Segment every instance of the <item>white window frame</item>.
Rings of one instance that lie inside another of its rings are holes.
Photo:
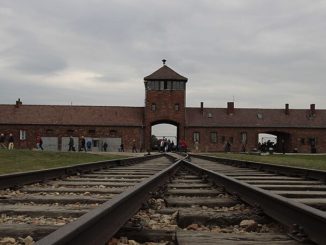
[[[27,136],[26,138],[27,133],[26,130],[20,130],[19,139],[23,141],[24,140],[26,140]]]

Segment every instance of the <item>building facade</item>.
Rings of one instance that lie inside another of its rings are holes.
[[[312,103],[308,109],[291,109],[287,103],[283,109],[236,108],[234,102],[228,102],[225,108],[206,108],[202,102],[199,107],[186,107],[186,88],[188,79],[168,67],[163,59],[163,66],[153,73],[144,78],[145,92],[145,107],[92,106],[25,105],[19,100],[14,104],[0,105],[0,133],[4,134],[7,141],[9,134],[13,135],[16,148],[35,148],[38,136],[42,138],[44,149],[68,151],[69,138],[73,137],[76,149],[80,143],[80,137],[84,136],[90,144],[93,151],[101,151],[105,142],[109,145],[107,151],[117,151],[123,143],[125,150],[130,150],[134,144],[138,150],[143,151],[151,149],[151,134],[152,126],[163,123],[168,123],[177,126],[177,140],[185,140],[189,148],[193,149],[196,141],[199,151],[206,152],[225,151],[228,143],[229,150],[234,152],[255,150],[259,147],[258,140],[259,134],[265,133],[277,136],[276,150],[280,152],[298,152],[302,153],[321,152],[326,152],[326,110],[317,110]]]

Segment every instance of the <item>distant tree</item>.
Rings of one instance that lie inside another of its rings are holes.
[[[151,135],[151,145],[153,150],[157,150],[159,145],[159,141],[157,137],[155,135]]]

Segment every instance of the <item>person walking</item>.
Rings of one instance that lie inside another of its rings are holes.
[[[108,145],[107,142],[104,142],[103,147],[103,148],[106,153]]]
[[[14,149],[14,138],[12,134],[12,133],[9,134],[8,143],[9,143],[8,146],[8,150],[10,150]]]
[[[39,137],[39,148],[43,151],[44,150],[43,145],[43,141],[41,137]]]
[[[87,151],[86,148],[86,141],[84,137],[85,136],[81,136],[81,142],[80,140],[81,144],[79,151],[83,151],[84,149],[85,153]]]
[[[135,153],[137,153],[136,145],[136,141],[134,139],[133,141],[132,148],[132,152]]]
[[[69,148],[68,151],[74,151],[74,140],[72,136],[70,136],[69,143],[68,144]]]
[[[3,133],[1,133],[0,136],[0,148],[5,149],[7,148],[5,144],[5,137]]]
[[[125,144],[121,143],[120,148],[120,152],[124,152],[124,145]]]

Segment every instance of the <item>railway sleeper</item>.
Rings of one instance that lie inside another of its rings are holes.
[[[23,238],[24,237],[31,236],[34,240],[38,240],[54,231],[58,229],[58,226],[54,225],[44,225],[24,224],[2,224],[0,227],[0,233],[2,237],[19,237]]]
[[[266,216],[261,211],[243,204],[235,197],[231,197],[230,194],[223,193],[223,187],[218,187],[202,180],[201,184],[193,175],[181,170],[175,177],[166,187],[166,191],[159,197],[148,200],[147,208],[141,210],[131,219],[127,223],[115,236],[108,244],[114,244],[122,236],[124,241],[133,240],[138,241],[130,244],[136,244],[148,242],[160,242],[165,241],[164,244],[193,245],[203,244],[207,245],[212,244],[218,244],[227,245],[236,243],[252,245],[264,244],[289,245],[298,245],[299,243],[286,235],[285,228]],[[188,179],[197,180],[193,183],[180,183],[180,179]]]
[[[88,212],[90,208],[83,208],[77,207],[75,208],[63,206],[41,206],[43,207],[32,205],[1,205],[0,210],[0,214],[11,215],[27,215],[31,217],[36,217],[40,216],[53,217],[55,218],[59,216],[70,217],[78,217]]]

